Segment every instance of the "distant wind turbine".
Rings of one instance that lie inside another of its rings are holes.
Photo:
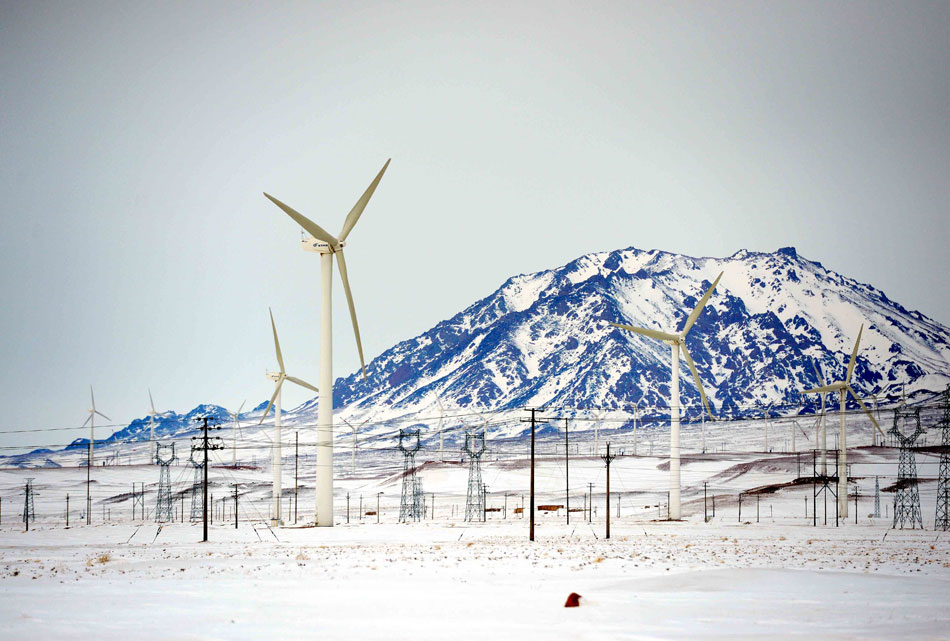
[[[94,421],[96,414],[110,421],[112,420],[101,412],[96,409],[94,395],[92,386],[90,384],[91,408],[89,411],[89,415],[83,424],[83,428],[88,423],[90,426],[90,434],[88,451],[87,466],[86,520],[87,525],[91,524],[91,472],[94,462]]]
[[[280,525],[280,502],[282,487],[281,409],[282,384],[286,380],[313,391],[319,393],[318,389],[305,381],[286,374],[286,373],[273,316],[271,310],[270,315],[275,346],[275,350],[279,368],[279,372],[267,372],[268,380],[276,381],[275,390],[259,422],[259,426],[274,405],[275,409],[275,414],[273,448],[273,488],[272,492],[273,510],[273,525]]]
[[[154,459],[156,452],[155,429],[155,417],[161,414],[161,412],[156,411],[151,393],[149,388],[148,390],[150,402],[150,410],[148,413],[149,419],[150,435],[149,439],[150,443],[150,454],[149,459],[154,464]]]
[[[711,419],[716,420],[709,408],[707,398],[692,358],[685,344],[686,336],[699,316],[724,273],[720,273],[709,289],[700,300],[688,317],[682,331],[677,334],[672,334],[650,329],[615,323],[610,323],[610,325],[647,336],[664,342],[671,346],[672,365],[670,409],[671,414],[670,457],[670,496],[669,513],[671,521],[681,519],[680,500],[680,433],[679,357],[682,352],[691,371],[705,408]]]
[[[246,400],[244,400],[236,412],[228,412],[228,413],[232,420],[232,468],[236,467],[236,447],[238,435],[238,431],[240,427],[240,415]]]
[[[803,391],[802,394],[838,392],[840,403],[840,429],[838,479],[838,494],[839,512],[843,519],[848,516],[847,475],[847,445],[845,425],[846,398],[849,393],[868,416],[877,430],[883,436],[884,434],[874,417],[863,402],[849,385],[854,368],[863,330],[862,324],[847,367],[845,379]]]
[[[356,456],[356,452],[358,448],[358,430],[370,420],[369,417],[357,426],[351,424],[346,419],[342,419],[345,424],[352,430],[351,451],[351,473],[355,476],[356,468],[355,458]]]
[[[332,285],[333,255],[336,257],[354,331],[364,379],[366,378],[365,366],[355,308],[349,284],[343,250],[347,237],[361,216],[390,162],[388,159],[375,178],[348,214],[338,238],[331,235],[313,221],[266,193],[263,194],[313,237],[302,240],[304,250],[316,252],[320,255],[321,275],[321,325],[319,387],[317,439],[317,468],[315,494],[316,507],[315,522],[317,526],[333,527],[333,447],[332,302],[331,289]]]

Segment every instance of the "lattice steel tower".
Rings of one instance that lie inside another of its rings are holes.
[[[33,483],[34,478],[32,477],[26,479],[25,495],[25,502],[22,517],[22,521],[25,523],[33,522],[36,518],[35,513],[34,498]]]
[[[950,527],[950,384],[941,395],[941,406],[944,414],[938,424],[942,430],[941,451],[938,477],[936,507],[935,530],[940,531],[947,531]]]
[[[894,504],[894,515],[892,528],[904,529],[905,522],[909,521],[911,530],[918,526],[923,529],[918,488],[918,479],[913,446],[918,437],[925,432],[920,426],[920,408],[911,409],[904,407],[895,410],[894,424],[889,432],[899,441],[900,447],[898,474]],[[914,429],[912,435],[906,436],[899,430],[902,422],[909,422]]]
[[[169,467],[177,459],[174,442],[169,445],[156,443],[155,463],[160,466],[160,477],[157,494],[155,517],[155,522],[164,523],[172,520],[173,509]]]
[[[421,447],[420,430],[400,429],[399,438],[399,448],[404,457],[404,467],[399,522],[419,521],[423,517],[424,503],[421,480],[416,475],[415,456]],[[414,436],[415,443],[410,442]]]
[[[203,462],[200,455],[201,447],[197,445],[193,444],[190,452],[189,461],[194,469],[193,483],[191,493],[190,521],[194,521],[201,520],[203,515],[203,478],[202,474],[203,470]]]
[[[465,515],[465,521],[483,521],[485,517],[485,487],[482,480],[480,460],[485,450],[485,435],[483,430],[481,433],[472,432],[466,433],[465,444],[463,450],[469,457],[469,473]]]

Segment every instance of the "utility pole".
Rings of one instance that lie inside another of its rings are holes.
[[[350,522],[350,492],[348,491],[346,495],[346,523],[349,524]]]
[[[238,529],[238,483],[233,484],[234,490],[234,511],[235,529]]]
[[[536,416],[537,412],[543,411],[543,408],[525,408],[530,414],[530,419],[520,419],[524,422],[530,422],[531,426],[530,451],[530,476],[529,529],[529,541],[535,541],[535,438]]]
[[[376,512],[377,520],[377,524],[381,523],[380,522],[380,496],[384,493],[382,492],[378,492],[377,495],[377,508]]]
[[[570,524],[569,483],[569,446],[568,419],[565,418],[565,485],[566,524]]]
[[[605,503],[606,533],[605,538],[610,539],[610,511],[609,507],[610,495],[610,466],[616,455],[611,455],[610,450],[610,442],[608,441],[606,445],[606,454],[601,456],[602,460],[604,460],[606,467],[606,496]]]
[[[592,522],[593,500],[592,493],[593,483],[588,483],[589,487],[588,500],[588,522]]]
[[[708,523],[709,520],[707,510],[707,482],[705,481],[703,482],[704,496],[704,522]]]
[[[298,512],[297,508],[298,504],[298,477],[299,443],[299,430],[295,432],[295,471],[294,478],[295,482],[294,489],[294,515],[293,519],[295,525],[297,522]]]
[[[223,443],[220,443],[220,437],[213,437],[217,440],[213,443],[210,442],[208,433],[209,427],[209,418],[213,420],[213,417],[204,416],[196,419],[203,422],[203,435],[199,437],[192,437],[192,441],[196,440],[200,442],[200,448],[203,452],[203,537],[202,542],[208,542],[208,536],[208,468],[209,464],[208,457],[208,450],[214,450],[223,449]],[[209,429],[220,429],[220,427],[213,425]]]

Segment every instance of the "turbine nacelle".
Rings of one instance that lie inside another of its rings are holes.
[[[340,241],[334,246],[327,242],[316,238],[312,236],[305,236],[301,241],[301,248],[305,251],[321,254],[332,254],[343,249],[347,243]]]

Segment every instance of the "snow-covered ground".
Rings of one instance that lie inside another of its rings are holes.
[[[936,454],[917,452],[924,530],[890,530],[897,449],[870,446],[870,425],[849,430],[852,487],[849,516],[835,527],[834,501],[814,500],[811,478],[811,453],[764,452],[764,424],[749,422],[711,428],[703,454],[699,426],[687,426],[683,440],[683,522],[665,522],[668,489],[667,432],[649,429],[640,435],[635,457],[630,433],[601,432],[599,447],[588,433],[576,434],[570,446],[570,504],[576,511],[537,512],[537,541],[529,543],[526,514],[529,468],[524,441],[492,441],[482,463],[482,478],[489,490],[485,523],[463,521],[469,466],[447,449],[445,462],[429,448],[416,459],[426,495],[426,519],[416,523],[398,524],[403,459],[393,448],[360,449],[354,470],[348,449],[336,451],[336,528],[303,527],[313,515],[313,453],[302,447],[297,525],[293,516],[294,458],[284,456],[282,527],[271,527],[269,446],[242,446],[237,469],[228,467],[230,452],[217,452],[210,473],[214,520],[209,543],[200,543],[201,526],[189,522],[193,468],[179,464],[170,468],[176,520],[160,527],[152,521],[159,472],[153,465],[110,465],[92,468],[92,526],[84,525],[85,468],[72,466],[0,469],[0,607],[2,638],[247,638],[478,639],[491,638],[545,639],[868,638],[945,638],[950,616],[950,544],[946,534],[934,532]],[[565,505],[566,472],[562,437],[539,439],[536,478],[539,505]],[[609,440],[618,454],[611,467],[611,540],[605,540],[605,466],[592,452]],[[23,483],[34,476],[37,518],[26,532],[22,521]],[[144,482],[146,518],[132,516],[132,487]],[[790,426],[772,423],[772,449],[788,447]],[[880,477],[881,517],[873,519],[875,475]],[[239,483],[238,528],[233,520],[233,483]],[[562,607],[571,591],[582,595],[580,608]],[[65,528],[65,495],[70,494],[70,529]],[[116,460],[136,460],[120,452]]]
[[[498,519],[475,525],[437,521],[409,525],[364,523],[327,529],[280,528],[275,539],[264,527],[214,525],[207,544],[197,543],[201,527],[188,524],[158,526],[119,524],[24,532],[6,527],[0,535],[0,606],[4,638],[173,638],[486,639],[581,639],[944,638],[950,619],[946,606],[950,579],[950,543],[929,531],[889,531],[884,523],[823,529],[782,523],[738,524],[724,514],[714,522],[652,523],[621,519],[612,523],[612,539],[602,539],[603,524],[568,526],[543,518],[534,544],[527,541],[525,520]],[[562,604],[572,591],[581,594],[581,607],[567,610]]]

